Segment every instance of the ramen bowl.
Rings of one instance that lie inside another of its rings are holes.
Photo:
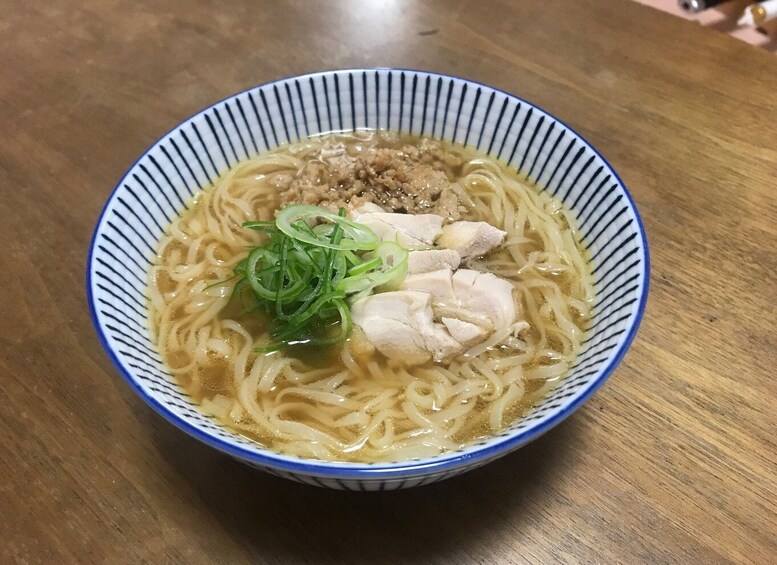
[[[580,407],[610,376],[632,342],[643,314],[648,291],[649,259],[645,234],[636,206],[616,172],[588,142],[557,118],[517,96],[466,79],[413,70],[359,69],[324,72],[290,78],[249,89],[211,105],[168,132],[133,164],[110,195],[94,230],[87,266],[88,303],[97,333],[112,362],[136,393],[161,415],[190,436],[260,470],[307,484],[349,490],[390,490],[427,484],[469,471],[514,451],[553,428]],[[583,349],[569,373],[551,393],[510,426],[488,438],[436,456],[405,461],[360,463],[315,460],[276,453],[228,429],[200,410],[165,367],[153,343],[148,323],[147,272],[162,231],[185,207],[185,202],[237,163],[256,154],[312,135],[360,129],[382,129],[435,138],[474,148],[527,175],[530,182],[560,198],[578,219],[581,245],[586,249],[595,284],[596,298]]]

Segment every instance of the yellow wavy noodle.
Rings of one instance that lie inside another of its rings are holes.
[[[222,312],[229,299],[232,284],[212,285],[231,278],[233,267],[245,257],[247,248],[258,243],[258,234],[238,227],[243,221],[272,219],[278,198],[269,177],[278,172],[296,173],[327,141],[321,137],[256,157],[238,165],[197,196],[189,211],[174,220],[159,243],[157,260],[150,273],[151,326],[158,346],[172,372],[207,411],[233,429],[267,447],[284,453],[327,460],[372,461],[413,459],[452,450],[506,427],[555,386],[580,350],[593,293],[592,283],[570,213],[548,194],[537,191],[493,161],[451,145],[447,149],[465,159],[453,187],[470,210],[467,219],[484,220],[509,232],[503,249],[485,258],[470,262],[469,267],[490,272],[518,283],[515,296],[521,314],[529,326],[518,338],[501,335],[493,338],[510,346],[488,344],[445,366],[433,364],[406,368],[379,358],[363,359],[344,346],[331,366],[317,369],[281,353],[255,354],[251,348],[263,331],[257,321],[229,319]],[[339,136],[353,154],[379,143],[378,136],[363,132]]]

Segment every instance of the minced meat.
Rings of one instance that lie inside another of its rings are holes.
[[[371,146],[352,151],[342,142],[328,141],[295,176],[288,173],[277,173],[270,180],[279,191],[280,204],[305,203],[318,205],[335,211],[341,207],[353,208],[369,202],[379,205],[386,211],[414,214],[431,213],[441,215],[449,221],[459,220],[465,211],[451,186],[455,172],[464,164],[460,157],[443,149],[440,143],[423,138],[416,146],[407,144],[396,148]]]

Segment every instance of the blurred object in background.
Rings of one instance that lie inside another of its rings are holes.
[[[696,13],[723,3],[729,0],[678,0],[678,6],[686,12]]]
[[[768,0],[763,2],[759,2],[752,4],[745,9],[738,23],[745,26],[759,27],[777,18],[777,0]]]
[[[766,18],[763,24],[749,25],[749,21],[744,15],[746,9],[763,4],[772,4],[772,1],[760,3],[749,0],[734,0],[719,2],[715,0],[680,0],[635,0],[643,4],[698,23],[703,26],[728,34],[738,39],[765,49],[770,52],[777,54],[777,18],[768,22]],[[695,4],[699,7],[701,11],[696,11]]]

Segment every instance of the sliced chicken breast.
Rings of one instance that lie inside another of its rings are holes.
[[[454,293],[461,307],[471,311],[483,313],[491,319],[495,329],[499,329],[510,326],[515,322],[517,314],[515,300],[513,296],[513,284],[508,281],[490,273],[486,273],[467,269],[459,269],[452,275],[452,285]]]
[[[512,291],[514,286],[508,281],[492,274],[468,269],[460,269],[454,272],[449,269],[442,269],[437,271],[407,276],[402,286],[405,290],[420,290],[432,293],[436,308],[442,315],[471,323],[490,330],[500,329],[511,326],[515,321],[517,313]]]
[[[442,317],[441,322],[446,328],[453,339],[467,346],[483,341],[487,336],[489,332],[485,329],[477,324],[450,317]]]
[[[460,263],[461,258],[457,251],[446,249],[432,249],[428,250],[424,250],[410,251],[408,259],[408,274],[414,274],[431,272],[447,268],[453,270],[457,269]]]
[[[368,207],[363,206],[351,212],[351,219],[365,225],[374,231],[382,241],[392,241],[397,242],[408,249],[429,249],[435,240],[442,232],[443,217],[433,214],[417,214],[419,215],[368,211],[362,210],[373,210],[372,206]]]
[[[409,291],[405,290],[375,294],[359,300],[352,305],[351,310],[353,321],[363,332],[376,349],[387,357],[400,359],[409,364],[418,364],[432,359],[439,361],[463,351],[464,346],[452,338],[443,325],[434,322],[430,293],[421,291]]]
[[[437,241],[438,246],[457,251],[463,259],[484,255],[501,244],[507,233],[485,222],[458,221],[447,225],[442,229],[442,233]]]

